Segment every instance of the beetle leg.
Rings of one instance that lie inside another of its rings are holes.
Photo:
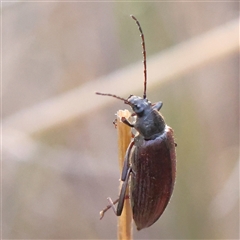
[[[114,203],[110,197],[106,199],[109,201],[110,205],[112,208],[114,212],[117,216],[120,216],[122,212],[124,204],[125,199],[126,197],[126,193],[128,182],[129,177],[131,172],[131,168],[129,168],[127,174],[126,180],[123,182],[120,193],[120,196],[119,196],[117,208],[114,206],[115,202]],[[100,215],[102,215],[101,212]]]
[[[109,210],[112,206],[112,205],[113,204],[113,205],[117,203],[119,200],[119,198],[117,199],[113,202],[111,199],[111,203],[113,203],[110,205],[109,205],[104,209],[101,211],[100,212],[100,221],[104,216],[105,212]],[[107,198],[110,199],[112,198]]]
[[[102,219],[106,211],[108,211],[108,209],[112,208],[114,212],[117,216],[119,216],[121,215],[124,204],[124,200],[127,199],[129,199],[129,197],[130,196],[126,195],[126,191],[130,174],[132,171],[135,176],[135,173],[129,165],[130,154],[133,146],[134,146],[134,138],[130,143],[127,149],[124,161],[123,169],[122,170],[121,181],[123,181],[119,198],[117,200],[113,201],[112,200],[110,197],[106,199],[109,201],[110,205],[108,205],[105,209],[100,212],[100,219]],[[118,203],[117,210],[114,205],[117,203]]]
[[[119,198],[114,201],[112,201],[111,198],[107,198],[111,200],[111,204],[112,203],[111,205],[107,205],[107,207],[101,211],[100,211],[99,215],[100,213],[100,221],[104,216],[105,212],[107,212],[111,207],[112,209],[112,204],[114,205],[119,202]],[[125,200],[130,198],[129,195],[126,195],[125,198]]]
[[[101,218],[99,219],[101,219],[106,211],[111,207],[116,215],[119,216],[121,215],[124,204],[124,200],[126,199],[126,192],[129,178],[131,171],[132,173],[132,169],[129,165],[130,154],[133,146],[134,146],[134,138],[130,143],[127,149],[124,161],[123,169],[122,170],[121,181],[123,181],[120,194],[119,199],[113,202],[111,198],[110,197],[106,199],[109,201],[110,205],[107,206],[107,208],[100,212]],[[118,202],[118,204],[117,209],[116,209],[114,205]]]
[[[121,181],[125,181],[129,167],[129,162],[131,150],[134,144],[134,140],[132,140],[129,145],[126,152],[124,162],[123,168],[122,170]]]
[[[163,105],[163,103],[161,101],[153,104],[152,103],[152,108],[157,110],[158,112],[160,110]]]
[[[123,118],[122,116],[121,121],[130,127],[134,127],[134,125],[129,122],[124,116]]]
[[[132,171],[131,167],[129,167],[127,173],[126,178],[122,185],[120,194],[118,203],[117,207],[117,211],[114,206],[115,205],[113,205],[116,215],[119,216],[121,215],[123,209],[124,203],[126,196],[126,192],[127,188],[130,175],[131,171]]]

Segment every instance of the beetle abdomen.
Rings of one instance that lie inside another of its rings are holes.
[[[175,146],[172,129],[167,126],[161,135],[153,140],[144,140],[141,135],[137,136],[135,139],[135,146],[132,153],[131,160],[133,173],[131,179],[131,201],[134,220],[138,230],[151,226],[162,214],[168,203],[172,194],[175,180],[176,164]]]

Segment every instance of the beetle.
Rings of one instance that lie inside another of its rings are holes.
[[[126,152],[121,177],[122,185],[119,197],[115,202],[108,198],[110,205],[100,213],[103,215],[108,209],[112,207],[116,215],[120,216],[126,199],[130,197],[132,212],[132,216],[138,230],[149,227],[159,219],[168,204],[172,194],[175,182],[176,172],[176,154],[175,150],[176,144],[174,140],[173,131],[171,127],[167,126],[163,117],[159,111],[164,103],[158,102],[153,104],[148,100],[146,96],[147,78],[146,55],[144,35],[140,24],[136,18],[131,16],[138,26],[142,41],[144,72],[144,85],[143,98],[138,96],[130,95],[128,99],[125,99],[113,94],[108,94],[96,92],[97,95],[110,96],[121,100],[132,108],[135,121],[131,122],[122,116],[121,121],[126,124],[137,132],[130,143]],[[126,196],[126,188],[130,182],[130,191],[129,196]],[[117,208],[113,205],[118,203]]]

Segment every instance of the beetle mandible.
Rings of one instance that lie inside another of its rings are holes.
[[[102,211],[102,216],[111,206],[117,216],[121,215],[125,199],[129,197],[125,194],[130,179],[130,192],[129,196],[131,204],[133,218],[138,230],[149,227],[158,220],[164,211],[171,197],[174,187],[176,172],[176,155],[175,151],[176,143],[174,142],[173,131],[165,122],[163,117],[159,111],[163,104],[159,102],[152,104],[146,97],[147,78],[146,55],[144,35],[140,24],[136,18],[131,15],[138,26],[142,41],[144,72],[144,87],[143,98],[131,94],[127,100],[115,95],[96,92],[99,95],[110,96],[121,100],[132,108],[133,112],[132,116],[135,116],[135,121],[131,123],[126,118],[122,117],[121,121],[130,127],[136,129],[137,133],[130,143],[126,152],[121,178],[123,182],[119,197],[114,203],[109,197],[110,206]],[[113,205],[118,202],[117,208]]]

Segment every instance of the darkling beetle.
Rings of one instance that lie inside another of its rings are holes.
[[[143,98],[131,94],[128,99],[121,98],[115,95],[96,92],[99,95],[110,96],[124,101],[124,103],[130,105],[134,113],[131,115],[135,117],[135,121],[131,124],[124,116],[120,121],[137,130],[137,133],[130,143],[126,152],[121,178],[123,182],[119,198],[114,202],[109,198],[110,205],[102,211],[102,217],[107,210],[112,207],[117,216],[121,215],[125,199],[130,198],[133,218],[138,230],[149,227],[158,220],[164,211],[171,197],[174,187],[176,171],[176,156],[175,149],[176,145],[174,141],[173,131],[165,122],[163,117],[159,112],[163,104],[159,102],[152,104],[146,97],[146,85],[147,81],[146,60],[146,54],[144,36],[140,24],[136,18],[131,15],[138,26],[141,35],[143,52],[144,76],[144,89]],[[130,179],[130,194],[126,197],[126,190]],[[117,208],[113,205],[118,202]]]

